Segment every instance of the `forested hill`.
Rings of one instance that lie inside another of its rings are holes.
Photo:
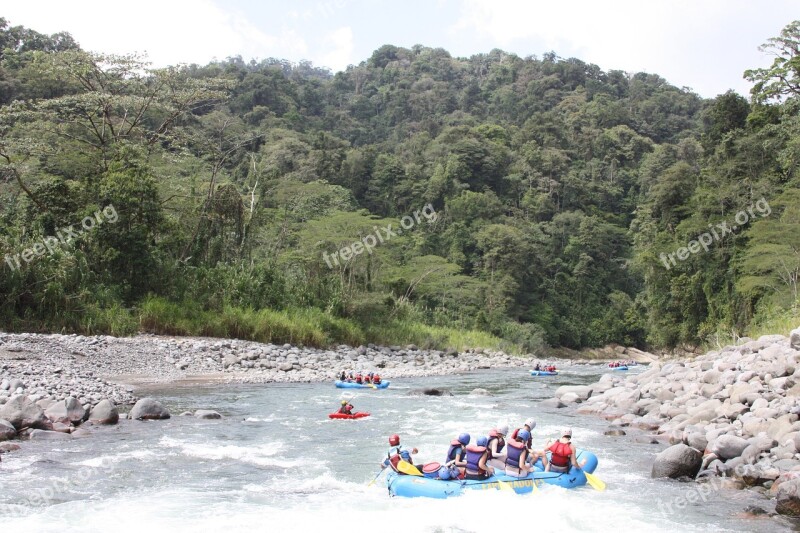
[[[137,58],[85,53],[68,34],[44,35],[0,20],[0,178],[1,322],[3,328],[125,334],[138,330],[180,334],[222,335],[320,345],[343,342],[415,343],[436,347],[481,345],[533,351],[546,345],[580,347],[616,343],[656,348],[707,342],[795,320],[800,262],[800,197],[797,166],[800,155],[800,24],[794,22],[768,44],[778,56],[773,67],[746,73],[756,84],[752,100],[730,92],[708,101],[653,74],[612,71],[551,53],[523,58],[499,50],[459,59],[439,48],[381,46],[369,59],[340,73],[280,60],[250,61],[234,58],[201,66],[149,69]]]

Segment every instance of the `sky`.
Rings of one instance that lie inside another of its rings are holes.
[[[146,0],[109,2],[105,0],[7,2],[0,12],[13,25],[22,25],[46,34],[69,31],[85,50],[119,53],[146,52],[154,66],[197,63],[239,55],[247,61],[275,57],[293,61],[308,60],[337,72],[368,59],[374,50],[385,44],[410,47],[416,44],[447,49],[453,56],[464,57],[498,48],[524,57],[553,51],[561,58],[575,57],[606,70],[656,73],[678,87],[686,87],[707,98],[732,89],[747,96],[751,85],[741,77],[745,69],[770,66],[772,58],[758,48],[790,22],[800,18],[800,3],[796,0],[554,0],[403,0],[297,0],[284,2],[245,0]]]

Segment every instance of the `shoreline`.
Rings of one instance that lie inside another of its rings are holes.
[[[575,413],[599,416],[608,421],[610,426],[606,434],[626,435],[625,430],[631,428],[647,432],[651,438],[663,444],[665,449],[655,456],[651,477],[710,483],[720,479],[737,488],[755,487],[768,498],[776,498],[776,513],[789,516],[800,516],[800,327],[788,335],[765,335],[756,340],[742,339],[739,344],[712,351],[689,360],[655,362],[644,372],[631,375],[609,372],[591,385],[561,386],[555,391],[554,398],[544,401],[559,407],[573,406]]]

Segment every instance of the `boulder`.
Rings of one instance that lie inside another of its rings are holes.
[[[29,436],[31,440],[53,440],[66,439],[70,438],[70,434],[62,432],[37,429],[32,430]]]
[[[25,428],[46,428],[49,426],[47,418],[41,408],[30,400],[27,396],[21,395],[17,395],[12,397],[4,404],[0,408],[0,418],[9,422],[18,430]]]
[[[559,399],[563,402],[567,404],[574,403],[578,403],[581,401],[579,396],[576,393],[572,392],[568,392],[570,393],[563,394]]]
[[[45,416],[53,422],[80,424],[86,416],[86,411],[77,399],[73,397],[69,397],[66,399],[52,404],[45,410]]]
[[[800,516],[800,479],[790,479],[780,484],[777,493],[776,511],[778,514],[795,517]]]
[[[551,398],[543,400],[538,403],[542,406],[554,408],[563,408],[567,406],[557,398]]]
[[[118,423],[120,417],[116,407],[109,399],[104,399],[92,408],[89,416],[89,420],[95,423],[100,424],[112,425]]]
[[[157,401],[151,398],[143,398],[136,403],[130,413],[129,417],[133,420],[155,420],[170,419],[170,413]]]
[[[715,454],[720,458],[724,460],[732,459],[740,456],[749,444],[747,440],[733,435],[721,435],[708,445],[709,451]]]
[[[686,476],[694,478],[700,470],[702,463],[702,456],[701,452],[684,444],[680,443],[669,447],[656,456],[651,472],[651,478],[669,477],[674,479]]]
[[[471,396],[492,396],[492,395],[488,390],[481,388],[474,388],[470,393]]]
[[[567,394],[572,393],[576,395],[582,401],[587,400],[592,394],[592,387],[584,385],[574,385],[572,386],[566,385],[557,388],[554,395],[557,398],[561,399],[561,397]]]
[[[689,446],[698,450],[705,450],[708,444],[708,442],[704,433],[697,431],[688,434],[685,439],[685,443]]]
[[[790,332],[790,346],[796,350],[800,350],[800,327]]]
[[[221,419],[222,415],[216,411],[210,410],[198,410],[194,412],[194,417],[200,419]]]
[[[14,426],[9,422],[0,418],[0,441],[4,441],[12,439],[16,436],[16,430]]]

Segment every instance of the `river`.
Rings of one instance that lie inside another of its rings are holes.
[[[0,468],[0,526],[8,532],[275,531],[477,532],[507,530],[606,532],[622,527],[632,531],[758,531],[793,530],[791,521],[781,518],[745,519],[738,514],[750,504],[772,509],[771,504],[753,492],[725,490],[667,480],[650,480],[651,459],[663,446],[603,434],[609,423],[594,416],[576,415],[569,409],[536,408],[538,400],[549,398],[558,385],[592,383],[605,369],[599,366],[574,367],[558,377],[534,378],[521,369],[485,370],[463,375],[396,380],[388,390],[341,391],[330,383],[210,386],[149,388],[145,393],[162,401],[174,415],[171,420],[155,422],[124,421],[117,426],[93,429],[93,436],[62,441],[25,441],[20,451],[4,455]],[[469,491],[464,496],[447,500],[389,498],[382,480],[368,488],[388,447],[388,435],[399,432],[404,445],[420,448],[415,461],[441,461],[450,440],[464,430],[475,436],[484,434],[500,420],[507,420],[512,429],[531,415],[539,422],[533,434],[537,447],[565,427],[574,428],[574,443],[599,455],[598,477],[607,483],[608,490],[599,493],[588,486],[573,490],[547,486],[537,494],[517,495],[510,491]],[[372,417],[355,421],[329,420],[326,415],[336,409],[344,393],[359,411],[371,411]],[[223,420],[200,420],[175,414],[201,408],[214,409],[225,415]],[[435,397],[409,395],[410,390],[434,386],[450,390],[455,396]],[[469,396],[476,386],[489,390],[493,396]]]

